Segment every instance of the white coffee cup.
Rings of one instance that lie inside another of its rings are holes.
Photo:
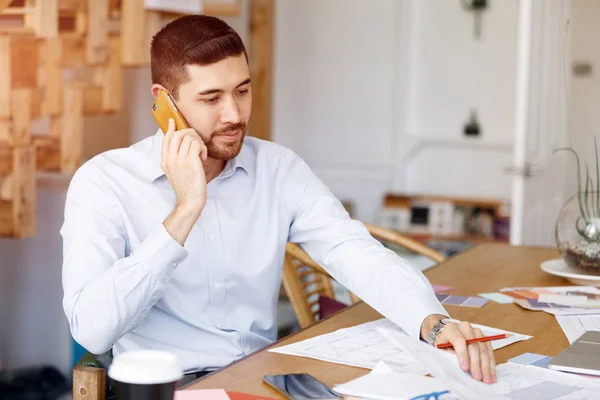
[[[168,352],[155,350],[134,350],[118,354],[114,359],[108,370],[108,376],[113,380],[117,399],[122,400],[138,399],[161,400],[172,400],[179,380],[183,377],[182,368],[176,356]]]

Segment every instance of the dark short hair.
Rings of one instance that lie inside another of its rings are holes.
[[[247,53],[242,40],[236,31],[219,18],[203,15],[188,15],[177,19],[164,26],[152,39],[151,48],[151,66],[152,82],[164,86],[177,99],[179,86],[187,81],[188,77],[186,65],[209,65],[220,61],[226,58],[243,54],[248,59]]]

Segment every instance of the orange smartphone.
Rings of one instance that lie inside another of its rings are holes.
[[[169,93],[164,90],[161,90],[158,95],[152,107],[152,113],[161,130],[166,134],[168,127],[168,122],[171,117],[175,120],[176,130],[179,130],[189,128],[189,126],[181,113],[177,108]]]

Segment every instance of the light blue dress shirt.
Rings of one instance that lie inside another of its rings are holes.
[[[414,337],[418,337],[421,323],[431,313],[448,315],[436,298],[429,283],[420,271],[372,238],[362,223],[350,219],[342,205],[296,154],[276,144],[247,137],[239,155],[228,162],[220,175],[208,184],[206,206],[182,248],[169,234],[162,223],[174,209],[176,196],[160,166],[162,131],[127,148],[108,151],[86,162],[74,175],[67,194],[64,225],[61,230],[64,246],[63,282],[64,294],[63,305],[74,339],[89,351],[98,355],[112,348],[114,354],[133,349],[162,349],[177,355],[186,371],[209,370],[222,367],[273,342],[277,334],[276,314],[286,241],[298,243],[338,281]]]

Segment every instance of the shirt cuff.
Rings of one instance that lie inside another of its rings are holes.
[[[402,310],[397,310],[402,312],[396,315],[397,321],[393,321],[399,326],[403,328],[406,333],[412,337],[419,339],[420,337],[422,323],[427,317],[433,314],[439,314],[448,317],[449,315],[435,295],[423,294],[424,295],[414,296],[410,298],[403,303]]]
[[[132,252],[136,259],[144,265],[148,266],[151,274],[157,270],[163,270],[167,268],[174,268],[187,258],[188,251],[183,247],[171,236],[162,223]]]

